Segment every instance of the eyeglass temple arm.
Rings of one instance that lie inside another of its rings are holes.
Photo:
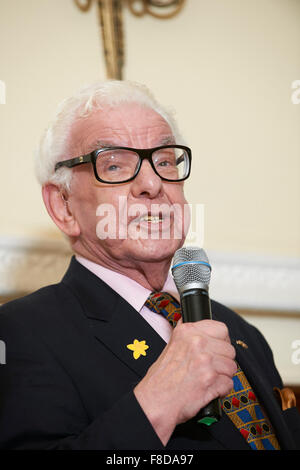
[[[55,171],[60,168],[65,166],[66,167],[71,168],[78,165],[82,163],[87,163],[91,161],[91,154],[88,154],[86,155],[74,158],[56,163],[55,167]]]
[[[182,162],[184,161],[184,154],[181,155],[181,156],[176,159],[176,165],[177,165]]]

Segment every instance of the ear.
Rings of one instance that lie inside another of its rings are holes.
[[[48,183],[43,186],[42,191],[43,198],[47,211],[54,222],[62,232],[71,237],[78,237],[80,234],[80,228],[69,205],[68,196],[67,192],[62,190],[61,188],[56,185],[51,183]]]

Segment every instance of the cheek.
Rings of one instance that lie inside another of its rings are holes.
[[[191,220],[190,207],[187,202],[184,195],[183,186],[175,187],[169,189],[168,193],[168,198],[169,202],[173,208],[174,222],[174,229],[177,234],[181,233],[185,236],[187,235]]]
[[[118,191],[113,187],[96,188],[98,189],[94,195],[94,199],[90,205],[92,209],[89,213],[89,217],[93,220],[92,227],[97,236],[98,239],[103,239],[107,240],[110,239],[114,240],[120,237],[123,239],[125,234],[127,233],[127,221],[128,199],[128,192],[126,188],[122,192],[118,187]]]
[[[183,206],[188,203],[187,202],[184,194],[183,185],[170,186],[165,187],[165,193],[167,196],[168,200],[170,204],[177,204],[181,206]]]
[[[71,188],[71,198],[70,196],[71,208],[80,227],[82,232],[95,231],[95,226],[97,222],[97,217],[96,215],[98,206],[102,201],[105,191],[101,191],[102,188],[99,188],[93,179],[91,174],[87,172],[78,172],[74,177]]]
[[[76,199],[76,203],[73,205],[72,209],[74,209],[76,219],[80,227],[82,233],[85,233],[94,231],[94,227],[96,224],[96,211],[97,205],[89,195],[85,194],[84,197],[80,197],[80,193]]]

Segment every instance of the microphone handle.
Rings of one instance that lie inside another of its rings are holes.
[[[203,289],[191,289],[181,293],[181,306],[183,322],[194,322],[206,319],[212,319],[210,299],[207,291]],[[220,420],[222,413],[220,404],[220,400],[216,398],[209,403],[197,413],[194,419],[199,423],[209,426],[214,423]]]

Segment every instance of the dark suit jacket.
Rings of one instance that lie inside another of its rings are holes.
[[[164,449],[161,443],[134,396],[133,389],[165,347],[165,343],[146,321],[126,301],[73,258],[66,274],[59,284],[46,287],[28,296],[9,302],[0,308],[0,337],[6,344],[6,364],[0,365],[0,448],[5,449]],[[274,365],[271,351],[260,333],[232,311],[216,302],[212,302],[213,318],[227,323],[232,341],[237,350],[237,359],[271,419],[282,449],[293,449],[299,446],[300,422],[298,411],[294,408],[282,412],[274,396],[273,387],[282,387],[281,380]],[[208,428],[191,421],[177,427],[165,449],[249,450],[249,446],[226,415],[219,422]],[[133,343],[134,339],[145,340],[149,348],[146,355],[136,360],[126,345]],[[248,350],[236,345],[238,339],[248,344]]]

